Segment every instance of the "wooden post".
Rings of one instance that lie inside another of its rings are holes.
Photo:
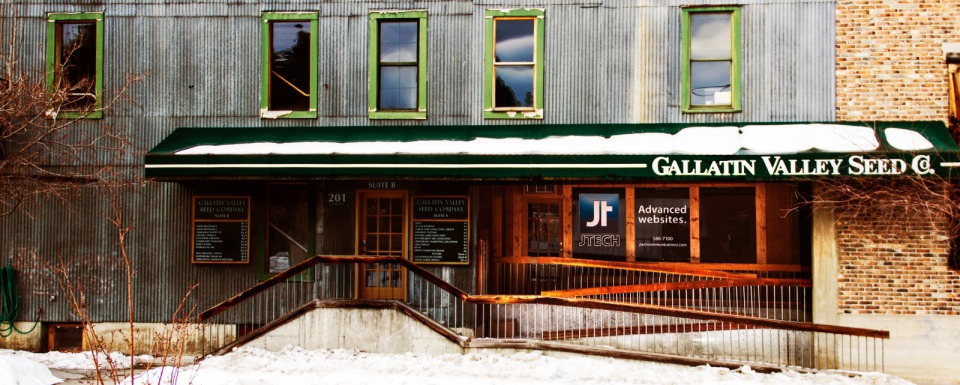
[[[698,186],[691,186],[689,192],[689,200],[690,204],[689,208],[690,218],[690,263],[700,263],[700,259],[701,253],[700,246],[700,192]]]
[[[766,235],[767,231],[766,210],[767,183],[761,183],[756,186],[755,200],[756,224],[756,250],[757,264],[767,264],[767,244]]]
[[[625,232],[623,241],[626,242],[626,260],[630,262],[636,261],[636,257],[635,222],[636,218],[635,197],[636,188],[626,188],[625,195],[624,209],[625,211]]]
[[[562,218],[561,220],[563,228],[561,252],[561,258],[572,258],[573,234],[573,208],[572,185],[563,185],[562,198],[562,208],[561,206]]]

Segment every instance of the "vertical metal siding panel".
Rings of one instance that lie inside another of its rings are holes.
[[[483,21],[470,9],[445,10],[434,7],[428,10],[428,77],[427,81],[428,93],[428,122],[432,124],[481,124],[478,111],[482,108],[483,82],[482,78],[483,68]],[[482,52],[477,55],[470,52]]]
[[[482,5],[467,1],[403,2],[299,1],[188,3],[112,1],[97,5],[73,5],[54,2],[23,5],[24,64],[41,69],[45,63],[46,12],[98,11],[106,13],[105,92],[122,84],[126,72],[148,72],[147,78],[129,90],[133,103],[122,102],[102,120],[80,122],[78,131],[96,134],[105,123],[130,130],[133,147],[144,152],[178,126],[234,127],[243,126],[482,124],[711,122],[781,120],[829,120],[834,118],[834,3],[826,1],[770,3],[756,0],[743,3],[744,112],[737,114],[684,114],[680,112],[680,5],[695,2],[611,0],[598,7],[583,7],[579,4],[508,1]],[[101,216],[110,206],[94,192],[84,192],[76,206],[66,210],[53,200],[31,203],[29,211],[2,219],[0,250],[21,269],[21,320],[32,319],[35,307],[44,307],[44,321],[72,320],[69,307],[49,273],[33,263],[32,254],[51,262],[58,253],[73,261],[83,261],[75,272],[92,284],[91,307],[99,321],[118,321],[126,318],[124,276],[116,267],[115,231]],[[255,283],[254,264],[229,268],[189,263],[190,197],[196,190],[185,184],[152,182],[125,197],[133,228],[128,245],[137,267],[137,317],[144,322],[166,322],[190,284],[202,280],[206,306],[222,299],[207,294],[230,295]],[[519,6],[546,9],[545,117],[544,121],[487,121],[482,119],[484,10]],[[367,119],[367,15],[370,9],[402,7],[428,9],[428,120],[414,122],[400,121],[372,122]],[[267,10],[319,11],[320,15],[319,116],[316,120],[263,120],[259,118],[260,66],[260,12]],[[472,283],[472,270],[445,266],[438,271],[462,284]],[[140,175],[142,158],[139,154],[123,159],[129,173]]]

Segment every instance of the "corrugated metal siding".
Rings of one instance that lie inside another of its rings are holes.
[[[130,130],[133,151],[121,162],[133,176],[141,173],[142,154],[177,126],[225,126],[491,124],[769,121],[831,120],[834,116],[834,4],[830,1],[744,1],[743,5],[743,113],[731,114],[684,114],[680,112],[680,5],[718,4],[712,0],[679,2],[674,0],[569,2],[503,1],[477,3],[470,1],[375,2],[339,1],[229,1],[169,4],[163,1],[111,0],[88,5],[38,1],[17,4],[24,34],[24,65],[42,69],[45,62],[45,15],[49,12],[102,12],[106,13],[105,88],[108,94],[124,83],[127,72],[147,75],[103,120],[81,122],[76,131],[95,136],[106,124]],[[44,321],[70,320],[70,311],[59,288],[39,260],[54,261],[60,254],[83,280],[96,321],[116,321],[126,319],[124,276],[116,255],[115,230],[100,216],[109,210],[108,202],[93,192],[83,193],[75,206],[64,210],[57,202],[40,201],[0,221],[0,249],[21,273],[21,319],[29,319],[37,307],[44,307]],[[132,230],[127,245],[135,261],[137,318],[143,321],[166,321],[190,285],[202,280],[206,306],[255,283],[255,265],[231,266],[192,265],[189,260],[190,200],[196,186],[171,183],[148,183],[123,197]],[[483,10],[521,6],[546,9],[545,118],[541,121],[488,121],[482,120]],[[368,121],[367,116],[367,14],[371,9],[427,9],[429,17],[428,119],[424,121]],[[261,11],[318,11],[320,15],[319,119],[269,120],[259,119]],[[320,252],[352,252],[353,229],[344,228],[321,235]],[[473,284],[474,268],[431,267],[436,273],[465,288]],[[320,221],[329,230],[336,218],[327,218]],[[333,191],[341,187],[330,181],[323,188]],[[99,155],[101,162],[115,163],[113,159]]]

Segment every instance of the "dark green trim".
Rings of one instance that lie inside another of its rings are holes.
[[[876,152],[863,154],[809,153],[782,155],[577,155],[338,155],[259,155],[218,157],[212,162],[209,156],[180,156],[175,159],[155,159],[149,163],[155,166],[191,164],[198,167],[184,169],[172,168],[147,168],[147,177],[156,179],[239,178],[375,179],[380,178],[401,179],[504,180],[526,181],[555,180],[593,180],[616,181],[639,180],[664,181],[739,181],[804,180],[817,178],[918,176],[917,170],[925,173],[928,169],[945,178],[958,178],[960,171],[957,167],[947,168],[940,163],[958,161],[957,153],[897,153]],[[865,159],[895,160],[907,166],[904,173],[862,173],[854,168],[853,164],[865,164]],[[729,171],[737,167],[746,170],[745,163],[751,166],[751,171]],[[317,166],[313,168],[291,167],[292,164]],[[916,169],[909,168],[916,162],[924,167]],[[720,167],[717,172],[711,172],[711,167]],[[782,159],[784,163],[781,170],[777,166]],[[837,161],[836,166],[830,166],[829,161]],[[664,171],[673,166],[674,171]],[[838,167],[835,174],[831,167]]]
[[[513,10],[486,10],[485,15],[484,78],[484,100],[483,119],[544,119],[544,71],[543,62],[544,54],[545,14],[543,9],[515,9]],[[535,37],[534,78],[534,109],[503,110],[494,110],[494,90],[496,80],[494,74],[494,20],[501,17],[535,17]]]
[[[319,31],[318,14],[314,12],[264,12],[261,17],[261,74],[260,97],[260,116],[264,118],[303,119],[316,119],[318,115],[318,89],[317,85],[318,71],[319,39]],[[309,106],[307,111],[293,111],[273,117],[268,109],[269,103],[271,56],[271,45],[269,23],[278,20],[301,20],[309,22],[311,35],[310,48],[310,75]]]
[[[103,89],[104,13],[52,13],[47,15],[46,58],[46,71],[47,91],[53,93],[58,82],[56,78],[57,68],[57,39],[56,26],[58,22],[67,21],[96,21],[96,36],[95,91],[95,102],[91,112],[71,111],[62,111],[57,114],[57,118],[75,119],[79,118],[98,119],[103,118]]]
[[[369,68],[368,79],[368,118],[373,119],[427,119],[427,34],[428,30],[427,23],[427,11],[423,10],[417,11],[371,11],[369,16],[368,41]],[[384,19],[416,19],[418,23],[418,98],[416,111],[378,111],[379,83],[378,71],[379,67],[379,21]]]
[[[600,180],[779,180],[796,178],[788,175],[763,174],[763,155],[741,154],[721,156],[700,155],[532,155],[400,154],[364,155],[325,154],[309,155],[174,155],[177,151],[200,145],[270,142],[275,143],[319,141],[348,143],[362,141],[471,140],[479,137],[536,139],[551,136],[581,135],[602,136],[650,132],[674,133],[691,126],[738,126],[784,124],[780,123],[714,123],[710,124],[630,124],[487,126],[422,126],[415,130],[398,130],[394,127],[371,126],[359,127],[294,127],[265,130],[259,127],[239,128],[179,128],[148,153],[145,160],[145,177],[159,179],[223,178],[291,178],[344,179],[367,178],[479,180],[484,179],[536,181],[589,179]],[[956,162],[959,148],[952,140],[942,122],[852,122],[832,124],[864,125],[876,129],[881,139],[880,150],[863,153],[833,153],[813,152],[779,155],[784,160],[840,159],[849,163],[857,157],[900,159],[912,162],[915,155],[928,155],[937,174],[952,178],[956,172],[939,166],[939,162]],[[732,161],[754,162],[757,171],[746,175],[661,175],[653,171],[653,162],[664,156],[672,160],[693,162]],[[894,150],[885,140],[881,129],[895,127],[919,132],[935,145],[934,149],[914,153]]]
[[[682,111],[686,113],[728,113],[741,111],[742,88],[741,71],[742,62],[741,29],[741,8],[737,6],[712,6],[710,7],[697,7],[683,8],[681,25],[682,31],[681,67],[682,83],[681,97],[682,103]],[[731,104],[722,106],[697,106],[691,105],[690,95],[691,79],[690,81],[691,61],[690,53],[691,45],[691,25],[690,18],[692,14],[705,12],[722,13],[730,13],[731,21],[731,86]]]

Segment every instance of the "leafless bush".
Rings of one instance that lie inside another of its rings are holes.
[[[876,219],[892,224],[900,223],[904,220],[919,221],[927,221],[934,228],[945,228],[945,233],[950,241],[950,250],[949,263],[951,268],[960,270],[960,258],[957,253],[960,246],[960,187],[955,182],[936,176],[915,176],[892,179],[866,179],[860,178],[819,180],[815,182],[816,192],[810,202],[814,207],[843,210],[845,215],[856,218],[868,215]]]
[[[31,68],[24,64],[23,54],[26,50],[15,4],[0,4],[0,216],[5,216],[17,210],[26,201],[33,197],[56,198],[68,203],[79,187],[107,183],[107,173],[131,148],[126,131],[100,122],[94,128],[83,124],[85,114],[108,111],[125,99],[128,89],[143,79],[145,75],[128,75],[120,86],[105,92],[100,104],[77,103],[78,99],[86,97],[80,91],[88,88],[89,84],[45,83],[44,68]],[[64,68],[54,68],[58,75],[54,79],[62,79]],[[75,112],[64,119],[64,109]]]

